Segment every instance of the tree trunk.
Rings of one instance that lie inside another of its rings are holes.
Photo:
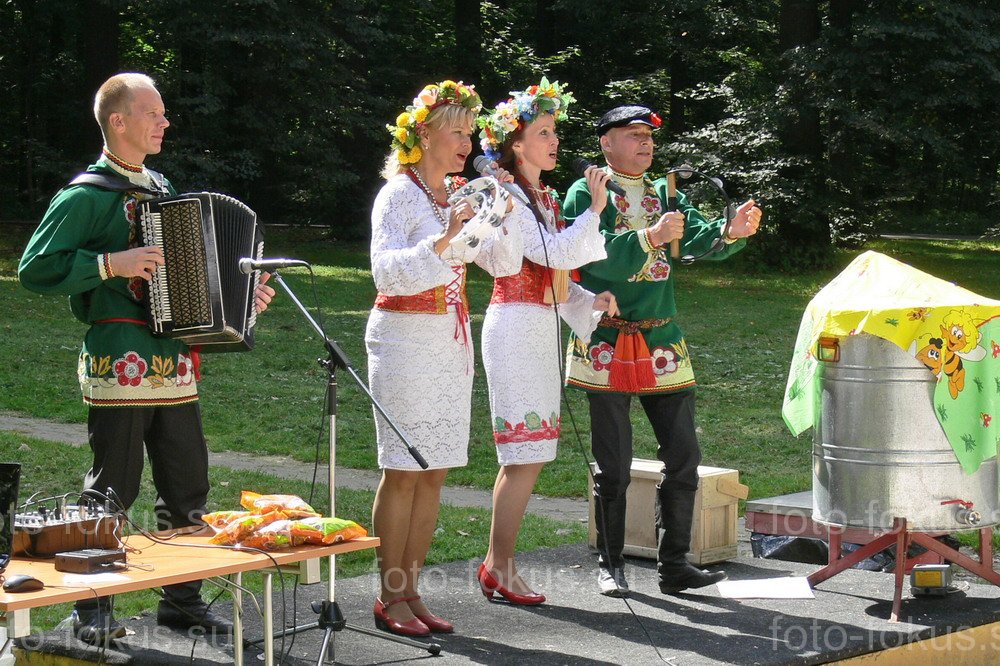
[[[482,69],[482,49],[481,6],[479,0],[456,0],[454,14],[455,49],[454,62],[454,70],[459,78],[468,83],[478,83],[481,77]]]
[[[555,15],[551,5],[551,0],[536,0],[535,4],[536,48],[536,53],[540,56],[545,57],[551,55],[557,51],[555,43]]]
[[[120,72],[119,44],[120,30],[120,18],[114,0],[86,0],[81,3],[80,13],[79,56],[83,71],[81,85],[84,94],[92,97],[103,82],[113,75]],[[98,143],[101,139],[100,134],[95,121],[85,132],[80,128],[75,128],[68,138],[72,144],[66,148],[87,156],[95,151],[95,136]]]
[[[850,129],[844,121],[839,111],[835,108],[829,119],[829,130],[832,141],[830,147],[830,163],[832,180],[840,183],[849,193],[847,202],[853,207],[859,206],[862,200],[862,182],[854,176],[856,170],[853,158],[856,153]],[[850,49],[853,41],[852,20],[857,0],[830,0],[829,21],[831,32],[831,43],[836,57],[837,52],[845,52]],[[843,77],[841,104],[853,106],[854,93],[850,77]]]
[[[687,64],[682,56],[680,46],[684,39],[679,33],[674,36],[674,48],[668,60],[670,87],[670,104],[667,128],[669,136],[675,137],[686,131],[686,100],[679,94],[688,87],[688,71]]]
[[[820,123],[820,116],[818,110],[804,99],[803,82],[792,82],[793,87],[799,90],[793,90],[793,102],[798,115],[785,125],[782,139],[787,150],[793,154],[814,159],[821,158],[822,146]],[[820,20],[817,0],[782,0],[779,21],[779,44],[784,52],[800,47],[810,45],[818,39],[820,30]]]
[[[775,211],[780,229],[779,243],[789,255],[806,264],[817,264],[830,254],[830,218],[823,208],[826,204],[823,153],[823,139],[819,110],[810,99],[808,87],[815,84],[812,73],[792,70],[785,84],[789,91],[788,107],[779,134],[785,155],[801,159],[803,163],[782,169],[781,175],[796,190],[805,192],[805,200]],[[791,50],[810,46],[819,38],[820,22],[817,0],[782,0],[779,18],[779,44],[787,56]]]

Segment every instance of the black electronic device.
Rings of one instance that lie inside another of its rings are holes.
[[[44,588],[43,581],[26,574],[15,574],[5,578],[2,586],[3,592],[14,593],[37,591]]]
[[[121,549],[85,549],[81,550],[56,553],[54,567],[57,571],[72,573],[96,573],[119,569],[125,567],[125,551]]]
[[[0,572],[4,571],[13,553],[13,531],[17,505],[21,468],[20,463],[0,463]]]

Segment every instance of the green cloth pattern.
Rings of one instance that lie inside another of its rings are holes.
[[[88,326],[78,364],[78,375],[85,403],[92,406],[143,406],[181,404],[198,400],[193,362],[186,344],[171,339],[154,337],[145,323],[146,315],[141,296],[148,284],[140,278],[107,277],[102,267],[102,255],[137,247],[136,209],[139,201],[151,197],[135,192],[113,192],[90,185],[70,185],[56,194],[40,224],[29,241],[20,261],[18,276],[24,287],[40,294],[68,295],[72,314]],[[103,159],[86,170],[122,175]]]
[[[612,176],[626,191],[625,198],[608,191],[608,203],[602,212],[600,229],[606,240],[607,259],[580,267],[580,285],[595,293],[610,291],[615,295],[620,311],[619,317],[630,322],[654,319],[674,318],[676,314],[673,273],[675,266],[669,255],[669,247],[657,248],[650,245],[644,230],[657,222],[667,208],[667,182],[665,177],[652,182],[649,178],[620,179],[608,169]],[[670,392],[694,388],[695,380],[689,354],[680,326],[674,320],[664,325],[641,331],[651,356],[655,385],[641,388],[641,394]],[[609,367],[614,358],[619,329],[601,325],[592,335],[588,346],[571,334],[568,352],[567,384],[587,391],[613,392],[609,379]],[[708,220],[678,191],[678,210],[685,214],[686,224],[680,253],[697,255],[707,250],[720,233],[723,220]],[[585,179],[580,179],[571,186],[566,195],[562,211],[569,225],[590,206],[591,198]],[[724,260],[744,247],[747,241],[741,239],[706,257],[712,260]]]

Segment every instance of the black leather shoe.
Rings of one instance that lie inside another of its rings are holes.
[[[207,633],[230,636],[234,627],[230,620],[216,613],[200,600],[192,604],[178,605],[168,601],[161,601],[158,607],[157,624],[184,631],[199,627]]]
[[[696,568],[688,562],[676,566],[660,567],[660,576],[659,587],[662,594],[673,594],[684,590],[704,587],[726,579],[726,574],[722,572],[710,572]]]
[[[112,640],[124,637],[126,633],[126,628],[114,618],[108,609],[96,608],[92,610],[76,608],[73,613],[73,621],[72,625],[74,634],[82,641],[92,645],[103,645]]]

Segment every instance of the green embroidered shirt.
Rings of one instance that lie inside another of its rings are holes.
[[[670,392],[694,388],[695,380],[689,354],[681,329],[674,319],[676,312],[674,293],[674,261],[670,258],[669,247],[655,247],[649,240],[646,229],[657,222],[667,208],[667,179],[652,181],[648,177],[627,178],[607,170],[626,191],[624,197],[608,191],[608,202],[601,216],[601,231],[606,240],[607,259],[580,267],[581,286],[595,293],[610,291],[615,295],[620,312],[618,318],[637,324],[650,353],[655,384],[638,390],[641,394]],[[610,392],[609,371],[620,329],[601,325],[593,334],[588,345],[571,334],[568,351],[567,384],[587,391]],[[708,220],[678,191],[678,210],[686,214],[685,232],[681,244],[681,255],[697,255],[707,250],[719,235],[724,220]],[[580,179],[568,189],[563,208],[565,219],[570,224],[590,206],[591,198],[585,179]],[[741,239],[704,258],[714,260],[724,259],[745,247],[745,240]]]
[[[78,374],[85,403],[97,407],[169,405],[196,401],[198,396],[193,364],[187,345],[171,339],[154,337],[145,323],[146,316],[141,297],[148,284],[141,278],[109,277],[104,255],[138,246],[136,218],[138,201],[151,197],[137,191],[116,192],[89,185],[69,185],[56,194],[39,226],[29,241],[20,262],[18,276],[25,288],[39,293],[68,295],[73,315],[88,326],[78,364]],[[148,182],[148,172],[137,174],[120,170],[103,157],[86,170],[125,176],[138,185]]]

